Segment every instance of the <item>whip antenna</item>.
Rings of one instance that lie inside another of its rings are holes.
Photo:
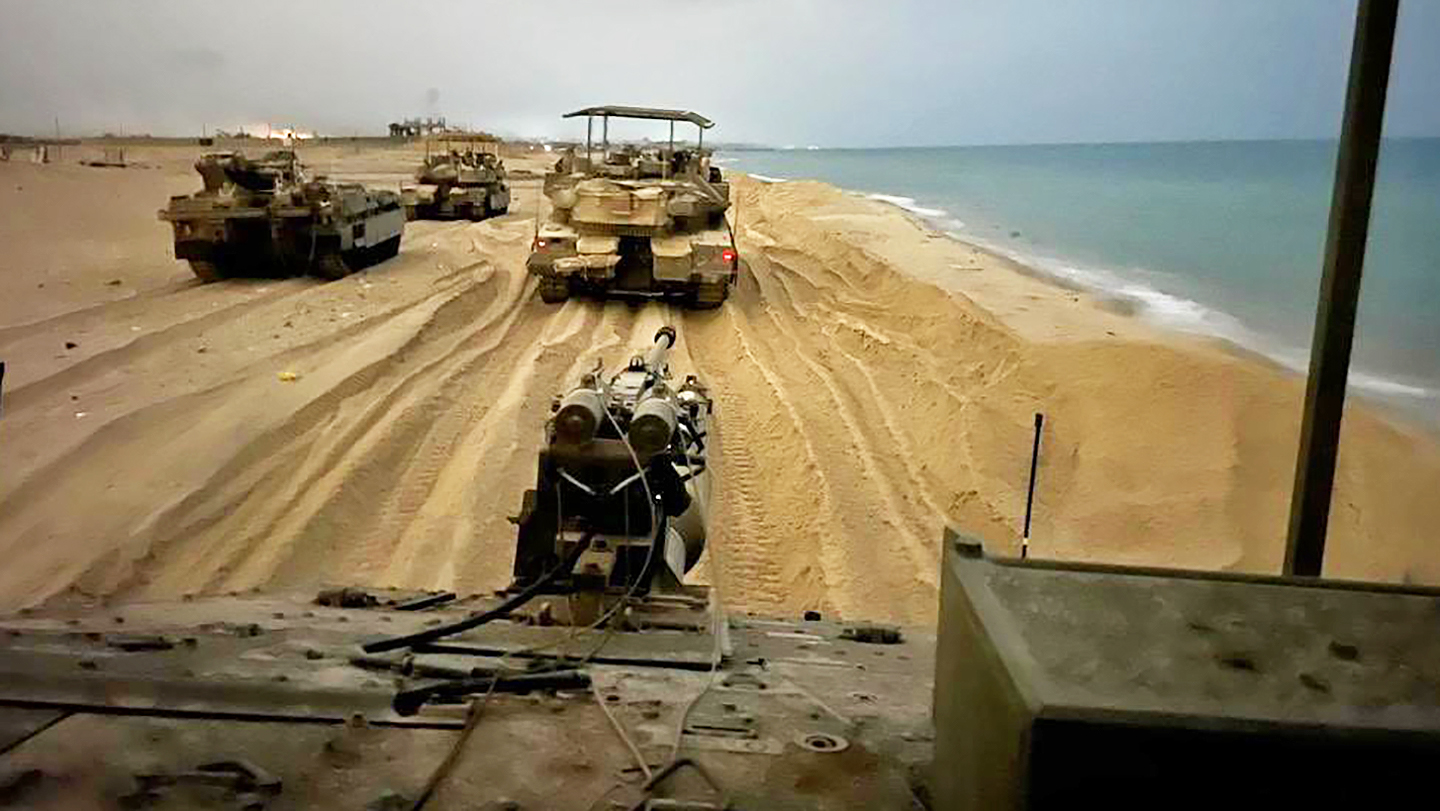
[[[1034,434],[1027,496],[1021,547],[1021,559],[1028,557],[1028,550],[1037,473],[1039,451],[1044,418],[1043,413],[1035,413],[1034,418]]]

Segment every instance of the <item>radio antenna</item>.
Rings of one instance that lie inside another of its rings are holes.
[[[1021,559],[1027,558],[1031,527],[1033,505],[1036,483],[1039,450],[1044,419],[1043,412],[1034,414],[1034,434],[1025,513],[1021,549]]]

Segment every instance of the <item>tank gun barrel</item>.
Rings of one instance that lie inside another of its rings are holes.
[[[669,351],[674,345],[676,338],[676,333],[673,327],[667,325],[662,327],[656,334],[654,340],[654,345],[650,350],[645,359],[646,365],[652,372],[659,374],[663,368]]]

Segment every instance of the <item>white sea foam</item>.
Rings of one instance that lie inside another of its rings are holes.
[[[1143,320],[1167,329],[1219,338],[1262,355],[1291,370],[1303,374],[1308,370],[1308,352],[1251,329],[1233,316],[1190,299],[1169,293],[1132,277],[1141,273],[1123,274],[1106,269],[1090,267],[1043,255],[1023,253],[1012,248],[964,235],[951,235],[1009,258],[1042,276],[1065,286],[1084,290],[1124,308]],[[1383,397],[1410,400],[1440,400],[1440,391],[1400,380],[1352,369],[1348,381],[1353,388]]]
[[[1231,315],[1188,298],[1167,292],[1139,277],[1157,276],[1141,270],[1126,272],[1094,267],[1043,254],[1020,252],[1008,244],[995,242],[963,231],[966,224],[942,209],[920,206],[913,197],[866,192],[866,198],[890,204],[928,220],[951,238],[970,243],[1011,259],[1041,277],[1070,288],[1084,290],[1116,305],[1146,321],[1167,329],[1218,338],[1262,355],[1302,375],[1308,369],[1308,351],[1253,330]],[[1352,369],[1349,376],[1350,387],[1384,398],[1407,401],[1424,400],[1440,405],[1440,390],[1359,370]],[[751,177],[766,183],[784,183],[785,179],[751,173]]]
[[[885,202],[921,216],[931,218],[945,217],[948,213],[944,210],[919,206],[914,198],[896,195],[880,194],[876,193],[867,195],[869,199]]]

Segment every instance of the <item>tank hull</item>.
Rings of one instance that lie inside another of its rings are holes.
[[[724,302],[742,266],[731,245],[728,232],[718,230],[683,233],[660,232],[652,235],[629,233],[589,234],[551,225],[542,231],[527,262],[527,270],[539,279],[541,295],[548,301],[561,301],[569,297],[665,299],[696,308],[716,308]]]
[[[400,196],[390,191],[370,191],[361,186],[306,180],[292,155],[268,156],[257,163],[228,155],[203,157],[196,167],[205,181],[205,189],[195,194],[172,197],[167,207],[159,212],[159,219],[172,224],[175,258],[188,261],[196,275],[206,282],[233,276],[285,277],[311,273],[334,279],[397,254],[406,218]]]
[[[407,188],[402,193],[408,218],[412,220],[466,220],[477,221],[507,213],[511,199],[509,188],[501,184],[452,188],[448,190],[432,187]]]
[[[175,216],[170,220],[175,231],[174,252],[177,259],[212,265],[220,276],[286,277],[325,272],[339,257],[348,273],[387,259],[397,253],[405,219],[404,212],[397,207],[387,210],[379,210],[332,225],[318,225],[310,214],[276,217],[262,209],[249,212],[233,212],[229,215]]]

